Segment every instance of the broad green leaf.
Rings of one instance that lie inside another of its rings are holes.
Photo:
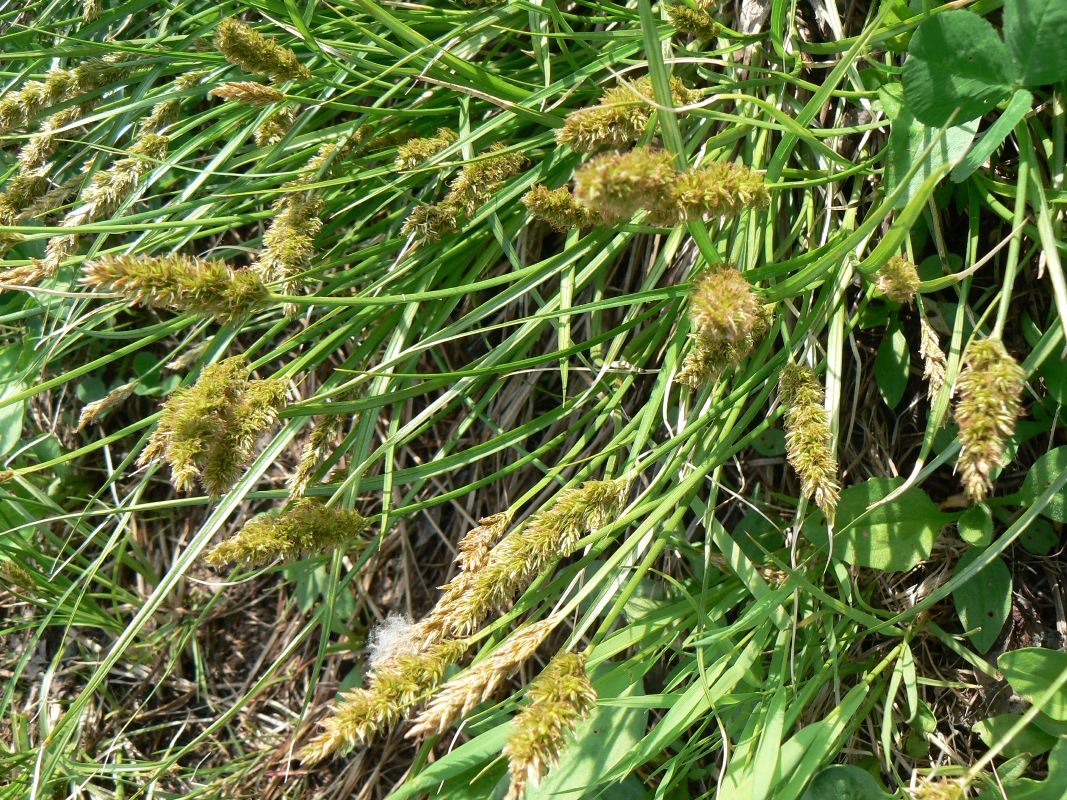
[[[1007,48],[1010,53],[1022,83],[1033,86],[1052,84],[1067,79],[1067,3],[1062,0],[1006,0],[1004,7],[1004,34]]]
[[[969,149],[966,154],[949,174],[952,181],[961,182],[982,166],[985,162],[1002,143],[1031,108],[1033,101],[1033,95],[1025,89],[1018,89],[1012,96],[1007,106],[974,146]]]
[[[1036,724],[1032,723],[1022,729],[1001,752],[1006,759],[1024,753],[1039,755],[1051,750],[1058,738],[1041,730]],[[986,747],[992,747],[1002,742],[1009,729],[1019,721],[1021,715],[1011,714],[1000,714],[981,721],[973,726],[972,730],[979,735]]]
[[[1025,779],[1004,782],[1005,800],[1062,800],[1067,794],[1067,738],[1058,742],[1049,755],[1047,779],[1041,782]]]
[[[1018,540],[1021,546],[1029,552],[1038,555],[1048,555],[1059,542],[1059,535],[1049,520],[1039,517],[1034,520],[1020,536]]]
[[[14,449],[20,441],[25,413],[26,401],[22,400],[5,405],[0,405],[0,456],[6,455]],[[5,386],[0,394],[0,404],[4,403],[4,399],[23,391],[26,387],[20,384],[15,383]]]
[[[978,130],[978,120],[971,120],[948,128],[938,141],[940,128],[926,125],[917,120],[908,106],[904,106],[893,122],[888,144],[889,156],[887,163],[887,191],[892,193],[902,181],[915,163],[936,140],[936,144],[922,160],[918,169],[907,182],[905,191],[894,205],[901,209],[916,196],[924,182],[945,165],[954,163],[965,156]]]
[[[871,774],[858,767],[850,765],[835,765],[826,768],[817,773],[802,796],[801,800],[881,800],[892,797],[884,791]]]
[[[833,538],[833,556],[849,564],[889,571],[907,571],[929,556],[940,528],[951,520],[951,516],[940,511],[920,487],[912,487],[890,502],[881,505],[868,513],[870,507],[902,485],[905,479],[872,478],[841,493]],[[805,528],[805,535],[821,546],[826,545],[826,527],[814,518]]]
[[[979,504],[970,507],[962,514],[957,524],[959,537],[974,547],[981,548],[987,547],[991,541],[994,528],[994,524],[991,512],[986,504]]]
[[[394,792],[388,796],[388,800],[401,800],[423,792],[428,792],[434,789],[447,779],[481,766],[494,757],[505,745],[509,725],[505,723],[482,734],[452,750],[429,766],[416,776],[407,780]]]
[[[931,16],[918,27],[913,35],[902,75],[907,102],[918,120],[928,125],[940,127],[949,120],[954,110],[959,109],[958,123],[978,118],[1007,98],[1013,89],[1016,76],[1008,50],[991,24],[978,15],[966,10],[954,10]]]
[[[1011,572],[1001,559],[997,558],[968,581],[957,587],[953,593],[954,604],[963,626],[977,650],[983,653],[989,650],[997,639],[1010,612],[1012,581]],[[976,560],[983,552],[979,550],[970,549],[958,561],[954,571],[955,576]]]
[[[1061,446],[1050,451],[1039,458],[1028,472],[1020,491],[1020,505],[1029,507],[1067,468],[1067,446]],[[1053,496],[1041,513],[1045,516],[1058,522],[1067,522],[1067,487]]]
[[[1045,360],[1038,373],[1042,380],[1049,397],[1061,405],[1067,405],[1067,359],[1058,358],[1057,353]]]
[[[877,352],[874,367],[875,380],[883,400],[889,408],[893,409],[898,405],[903,397],[908,380],[910,365],[910,356],[906,338],[898,324],[893,324],[883,337]]]
[[[1035,647],[1007,651],[998,658],[998,667],[1014,690],[1029,701],[1033,702],[1034,696],[1044,692],[1067,671],[1067,652]],[[1067,687],[1061,689],[1040,709],[1046,714],[1056,720],[1067,720]]]

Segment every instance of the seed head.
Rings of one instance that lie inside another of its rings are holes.
[[[285,97],[283,93],[273,87],[254,81],[224,83],[208,92],[210,96],[236,101],[253,106],[264,106],[283,101]]]
[[[893,301],[902,305],[907,305],[913,302],[920,285],[920,279],[915,265],[897,254],[887,260],[877,272],[877,289]]]
[[[1006,350],[999,338],[972,342],[965,353],[963,366],[956,382],[955,420],[958,425],[961,447],[956,466],[968,498],[975,504],[984,501],[992,489],[991,470],[1007,466],[1003,442],[1014,433],[1016,419],[1021,415],[1021,398],[1025,383],[1025,372]]]
[[[672,206],[672,187],[676,175],[670,155],[664,151],[641,147],[628,152],[598,156],[585,163],[575,174],[575,198],[579,204],[592,209],[608,222],[628,219],[641,209],[660,209]]]
[[[292,105],[287,105],[276,110],[257,126],[253,133],[253,138],[257,146],[262,147],[272,146],[282,141],[290,131],[296,120],[296,107]]]
[[[0,224],[11,225],[20,213],[39,199],[48,191],[49,182],[42,169],[18,173],[9,180],[5,192],[0,195]]]
[[[946,380],[946,357],[939,345],[938,335],[924,316],[920,321],[920,354],[924,361],[924,378],[928,384],[928,400],[933,406]]]
[[[278,560],[289,561],[312,554],[324,553],[337,548],[365,547],[370,541],[363,535],[369,522],[355,511],[327,506],[314,499],[301,499],[280,515],[261,514],[245,524],[239,533],[216,546],[206,554],[205,560],[214,564],[237,562],[248,564],[263,564]]]
[[[498,513],[479,520],[479,525],[468,532],[459,543],[460,555],[455,559],[461,570],[468,572],[475,572],[479,570],[488,562],[491,549],[504,534],[510,522],[510,516],[506,513]]]
[[[139,381],[133,381],[120,386],[108,393],[105,397],[87,404],[83,407],[76,430],[80,431],[129,397],[134,391],[138,385]]]
[[[698,0],[693,8],[682,3],[669,3],[665,8],[669,22],[681,33],[686,33],[703,42],[712,41],[717,35],[720,28],[708,11],[714,4],[708,0]]]
[[[194,385],[177,389],[164,404],[158,426],[138,460],[140,466],[156,460],[166,461],[171,467],[173,485],[180,491],[190,491],[198,480],[209,496],[218,497],[230,490],[254,457],[257,438],[275,423],[288,393],[288,382],[284,379],[250,380],[242,357],[237,356],[206,367]]]
[[[274,217],[263,239],[264,248],[259,258],[251,267],[265,282],[284,281],[284,291],[291,294],[296,288],[296,277],[310,268],[314,247],[314,237],[321,229],[322,223],[318,216],[323,206],[323,200],[313,193],[296,192],[280,197],[273,205]]]
[[[506,180],[519,172],[527,162],[524,152],[507,153],[503,151],[504,143],[497,143],[489,148],[489,153],[494,154],[465,165],[450,185],[450,190],[443,201],[446,205],[458,207],[469,217],[492,198],[492,195],[502,187]]]
[[[436,137],[410,139],[398,147],[396,162],[396,169],[401,170],[410,170],[437,154],[457,140],[457,134],[447,126],[438,129]]]
[[[223,261],[199,259],[179,254],[153,256],[125,254],[105,257],[88,263],[83,268],[82,283],[102,290],[120,292],[131,302],[155,308],[168,308],[183,312],[188,311],[215,316],[224,321],[235,321],[263,307],[267,301],[267,290],[259,276],[249,270],[235,270]]]
[[[505,800],[521,800],[527,785],[538,786],[545,772],[556,765],[569,737],[573,734],[579,722],[595,708],[597,695],[585,670],[585,656],[564,651],[556,656],[540,676],[530,684],[526,695],[530,703],[517,714],[510,724],[507,740],[502,752],[507,757],[511,782]]]
[[[770,200],[762,174],[754,172],[744,165],[731,162],[712,162],[704,166],[681,173],[672,187],[674,205],[653,209],[653,223],[672,225],[681,221],[717,217],[735,216],[746,209],[758,209],[766,207]]]
[[[551,190],[537,183],[523,197],[521,201],[533,218],[546,222],[553,228],[562,232],[574,229],[579,229],[597,226],[602,222],[600,215],[591,209],[579,204],[566,187]]]
[[[266,75],[274,82],[293,80],[304,81],[311,79],[311,71],[300,62],[296,54],[288,48],[277,44],[274,39],[263,36],[249,26],[233,18],[226,18],[221,21],[215,33],[214,46],[228,61],[248,73]]]
[[[441,734],[447,731],[456,720],[470,712],[475,706],[491,697],[516,670],[524,662],[533,654],[561,618],[553,617],[529,626],[513,634],[499,646],[491,655],[443,685],[424,710],[415,720],[413,726],[405,736],[409,738],[427,734]]]
[[[314,764],[334,753],[344,754],[355,747],[367,744],[374,736],[395,726],[409,709],[436,688],[444,677],[445,670],[459,659],[469,646],[466,641],[447,640],[416,652],[406,651],[385,661],[367,675],[366,686],[345,693],[338,704],[322,723],[324,729],[303,748],[298,756],[304,764]]]
[[[494,606],[510,601],[536,576],[548,570],[553,563],[573,552],[582,536],[596,531],[616,518],[624,506],[629,490],[628,478],[609,481],[587,481],[578,488],[561,492],[555,504],[547,511],[531,516],[523,528],[504,537],[490,553],[484,565],[476,571],[462,572],[445,587],[441,598],[426,620],[426,629],[440,636],[467,636],[476,630]]]
[[[696,390],[708,383],[712,383],[739,363],[763,339],[770,327],[773,318],[774,304],[766,304],[761,306],[750,331],[736,344],[732,344],[721,336],[709,337],[700,333],[690,334],[691,349],[684,359],[678,377],[680,382]]]
[[[556,133],[557,142],[579,152],[591,152],[607,148],[622,148],[636,141],[644,131],[651,116],[652,108],[649,104],[654,95],[651,79],[646,76],[629,83],[623,83],[605,92],[598,105],[572,112],[566,118],[564,125]],[[698,94],[687,89],[679,79],[672,78],[670,83],[672,100],[675,105],[687,105],[697,98]]]
[[[155,104],[148,115],[140,119],[138,130],[140,139],[144,139],[151,134],[157,134],[161,132],[178,119],[180,108],[180,101],[173,99]]]
[[[787,457],[790,464],[801,478],[803,494],[814,501],[828,519],[833,521],[839,494],[838,467],[831,450],[832,437],[824,404],[825,392],[812,370],[806,366],[788,365],[781,371],[780,386],[782,400],[786,404],[785,421]]]
[[[712,270],[704,274],[694,282],[690,295],[690,314],[695,330],[707,340],[720,341],[727,345],[736,346],[750,336],[762,314],[762,301],[749,282],[734,266]]]
[[[341,427],[341,416],[337,414],[331,414],[322,418],[321,422],[316,425],[303,449],[300,461],[294,474],[289,483],[290,495],[290,500],[295,501],[303,496],[315,472],[329,454],[332,447],[332,439]]]

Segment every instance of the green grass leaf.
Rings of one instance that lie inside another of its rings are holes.
[[[982,166],[985,162],[1002,143],[1031,108],[1033,101],[1033,95],[1025,89],[1018,89],[1012,96],[1007,106],[986,131],[976,145],[969,149],[950,174],[951,180],[957,183],[961,182]]]
[[[991,24],[978,15],[966,10],[954,10],[932,16],[921,24],[913,35],[909,50],[910,55],[903,68],[903,80],[906,98],[917,119],[927,125],[939,127],[946,123],[958,107],[959,111],[958,122],[964,122],[980,117],[1008,97],[1014,86],[1016,76],[1008,50]]]

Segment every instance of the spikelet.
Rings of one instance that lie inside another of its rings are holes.
[[[289,390],[286,379],[250,380],[242,357],[238,356],[205,367],[200,377],[193,386],[178,388],[164,404],[159,423],[137,461],[140,466],[159,460],[166,461],[171,467],[173,484],[178,491],[191,491],[198,480],[210,497],[218,497],[230,490],[254,457],[257,438],[275,423]]]
[[[237,270],[219,260],[204,260],[179,254],[156,256],[122,254],[104,257],[84,265],[81,282],[94,288],[122,293],[130,302],[154,308],[168,308],[178,311],[213,315],[224,321],[236,321],[263,307],[267,300],[267,291],[261,279],[250,270]]]
[[[694,389],[701,389],[705,384],[713,383],[735,366],[761,341],[770,328],[774,309],[773,304],[766,304],[760,307],[759,312],[748,333],[736,345],[721,337],[708,337],[699,333],[690,334],[691,348],[685,357],[678,375],[678,381]]]
[[[682,3],[672,3],[665,6],[667,17],[670,23],[681,33],[686,33],[703,42],[711,41],[718,34],[720,27],[715,21],[709,12],[714,4],[706,0],[697,0],[694,9]]]
[[[968,795],[966,783],[960,779],[952,778],[941,778],[921,777],[913,787],[907,789],[907,795],[912,800],[962,800]]]
[[[786,444],[788,461],[801,478],[803,495],[814,501],[830,522],[834,518],[839,494],[838,467],[831,450],[831,435],[827,413],[824,407],[825,392],[812,370],[806,366],[788,365],[781,371],[780,386],[782,399],[786,406],[785,415]]]
[[[96,20],[101,12],[103,7],[102,0],[82,0],[82,19],[83,23],[87,24]]]
[[[731,162],[712,162],[704,166],[681,173],[672,186],[673,205],[650,208],[652,223],[672,225],[678,222],[713,217],[735,216],[744,210],[765,208],[771,202],[762,174],[754,172],[744,165]]]
[[[180,103],[176,98],[159,102],[154,105],[149,113],[138,122],[138,137],[142,141],[149,135],[160,133],[178,119],[180,108]]]
[[[122,385],[114,389],[101,399],[86,404],[81,411],[76,431],[80,431],[126,399],[132,394],[138,385],[139,381],[133,381]]]
[[[253,133],[253,138],[257,146],[262,147],[272,146],[284,140],[296,121],[297,108],[292,105],[286,105],[270,114],[267,118],[256,127]]]
[[[671,156],[666,151],[642,147],[624,153],[600,155],[585,163],[575,174],[575,198],[580,205],[593,209],[607,222],[628,219],[640,210],[672,206],[671,188],[677,173],[674,169]]]
[[[264,106],[283,101],[285,97],[283,93],[273,87],[254,81],[224,83],[208,92],[210,96],[239,102],[253,106]]]
[[[450,185],[450,190],[443,201],[446,205],[458,207],[468,216],[472,216],[479,208],[489,201],[494,193],[501,188],[506,180],[519,172],[526,163],[526,158],[524,152],[503,153],[504,143],[496,143],[489,148],[488,156],[464,165],[459,174]]]
[[[956,465],[966,493],[972,504],[984,501],[992,489],[991,470],[1007,465],[1003,442],[1014,433],[1016,420],[1021,414],[1021,396],[1025,386],[1025,373],[998,338],[972,342],[965,353],[963,366],[955,384],[955,420],[958,425],[961,448]]]
[[[354,511],[326,506],[317,500],[301,499],[280,515],[260,515],[247,522],[236,535],[217,545],[203,557],[211,564],[238,562],[248,565],[269,563],[276,560],[289,561],[308,555],[323,553],[340,547],[365,546],[370,542],[363,536],[369,521]]]
[[[536,184],[523,196],[521,201],[532,217],[545,222],[555,229],[563,232],[573,229],[588,228],[602,224],[603,220],[597,212],[578,203],[566,187],[551,190],[541,184]]]
[[[457,135],[454,131],[446,127],[438,128],[436,137],[411,139],[398,147],[396,162],[396,169],[401,170],[410,170],[437,154],[456,141]]]
[[[489,155],[465,165],[450,185],[450,190],[441,202],[428,206],[417,206],[409,214],[402,227],[402,234],[414,236],[418,242],[430,242],[439,240],[444,234],[458,232],[460,218],[465,215],[469,218],[497,192],[508,179],[520,171],[527,161],[523,152],[501,152],[506,145],[497,143],[488,149]]]
[[[78,225],[108,217],[116,210],[123,200],[133,193],[143,176],[150,172],[166,154],[169,142],[166,136],[154,133],[148,133],[138,137],[130,149],[130,156],[120,159],[107,169],[96,173],[81,197],[82,205],[63,222],[64,226]]]
[[[522,629],[508,637],[488,658],[479,662],[443,685],[415,720],[413,726],[405,736],[409,738],[427,734],[441,734],[448,730],[456,720],[493,695],[523,662],[532,655],[559,621],[561,617],[551,617]]]
[[[457,232],[462,209],[457,206],[445,202],[427,206],[417,206],[410,212],[401,229],[402,234],[406,236],[412,236],[419,242],[435,242],[445,235]]]
[[[121,53],[98,59],[88,59],[72,69],[52,69],[46,75],[44,81],[29,81],[20,90],[6,93],[0,100],[0,132],[27,124],[44,110],[60,103],[80,97],[103,87],[113,81],[121,81],[129,72],[129,68],[121,65],[132,58],[131,54]]]
[[[286,293],[292,293],[296,286],[294,277],[310,268],[314,248],[313,239],[323,225],[318,215],[324,205],[322,199],[312,193],[295,192],[281,196],[273,205],[274,216],[263,238],[264,249],[251,269],[266,282],[283,281]]]
[[[596,531],[616,518],[625,504],[629,489],[629,479],[622,478],[617,480],[584,482],[579,488],[563,491],[548,511],[531,516],[524,527],[505,536],[490,553],[485,565],[477,571],[460,573],[444,587],[442,596],[424,622],[429,638],[468,636],[476,630],[494,606],[510,601],[534,578],[549,569],[555,561],[573,552],[582,536]]]
[[[646,76],[629,83],[623,83],[605,92],[598,105],[572,112],[566,118],[564,124],[556,133],[556,141],[578,152],[592,152],[600,149],[625,147],[638,139],[646,128],[653,109],[649,104],[654,95],[651,79]],[[688,105],[698,97],[697,93],[688,90],[679,79],[672,78],[670,82],[672,100],[675,105]]]
[[[304,81],[311,79],[311,71],[300,62],[297,56],[291,49],[277,44],[274,39],[263,36],[249,26],[233,18],[226,18],[221,21],[216,31],[213,43],[216,49],[231,63],[248,73],[266,75],[274,82],[291,80]]]
[[[920,354],[924,362],[924,370],[923,377],[927,382],[928,390],[927,395],[929,401],[933,406],[945,382],[946,376],[946,356],[940,347],[937,334],[924,316],[920,321]]]
[[[541,675],[530,684],[526,694],[529,704],[516,715],[510,724],[506,743],[502,751],[508,762],[510,785],[505,800],[521,800],[527,785],[538,786],[545,772],[556,765],[569,737],[573,735],[578,724],[595,708],[597,695],[585,670],[585,656],[576,653],[564,652],[555,656]]]
[[[751,336],[753,329],[762,315],[763,303],[749,281],[735,267],[725,267],[706,272],[694,282],[690,295],[690,315],[695,329],[704,339],[730,346],[736,346]]]
[[[475,572],[481,569],[488,561],[491,549],[504,534],[510,522],[510,515],[506,513],[498,513],[480,519],[478,526],[468,531],[459,543],[460,553],[456,561],[462,571],[469,572]]]
[[[319,424],[315,426],[308,441],[304,446],[298,466],[289,482],[290,500],[294,501],[303,497],[314,473],[323,462],[329,454],[332,439],[341,426],[341,417],[335,413],[324,417]]]
[[[17,156],[20,166],[20,172],[25,173],[42,168],[49,160],[62,139],[76,137],[77,131],[81,126],[82,118],[91,110],[93,102],[85,102],[54,113],[47,117],[40,127],[20,149]]]
[[[470,645],[465,641],[447,640],[415,652],[407,651],[380,664],[367,675],[366,686],[346,692],[322,723],[324,730],[312,739],[297,755],[305,765],[315,764],[333,753],[343,754],[358,746],[365,745],[377,734],[389,730],[399,722],[408,710],[439,685],[447,668],[456,662]]]
[[[17,212],[15,219],[20,220],[43,218],[57,212],[64,205],[76,194],[82,182],[82,175],[74,175],[61,184],[50,189]],[[0,219],[2,219],[4,204],[0,198]]]
[[[897,254],[888,259],[878,270],[876,288],[891,300],[902,305],[907,305],[913,302],[920,285],[920,279],[915,265]]]
[[[45,195],[48,190],[49,183],[44,170],[32,170],[15,174],[8,182],[5,193],[0,194],[0,224],[11,225],[18,215]]]
[[[26,241],[27,237],[21,234],[10,232],[0,232],[0,256],[4,256],[10,248],[22,242]]]

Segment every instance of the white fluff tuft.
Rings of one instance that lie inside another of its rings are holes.
[[[416,624],[407,614],[390,613],[382,624],[377,625],[371,632],[368,643],[370,650],[368,661],[371,669],[377,669],[379,665],[391,658],[415,651],[417,643],[412,635]]]

